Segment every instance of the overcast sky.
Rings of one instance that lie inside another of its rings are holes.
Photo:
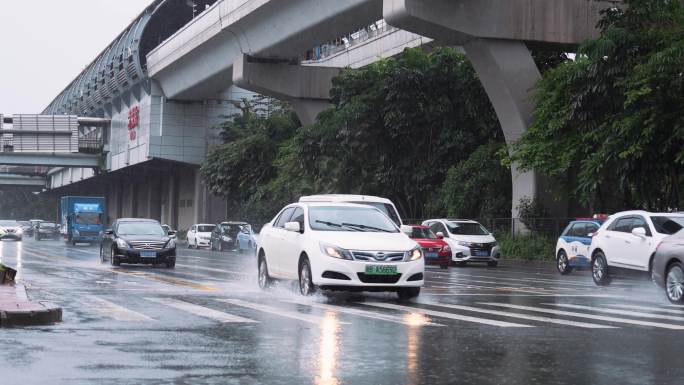
[[[0,114],[39,113],[140,13],[152,0],[0,0]]]

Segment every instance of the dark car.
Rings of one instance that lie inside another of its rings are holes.
[[[162,227],[158,221],[150,219],[117,219],[111,229],[107,230],[100,246],[100,256],[103,263],[108,259],[113,266],[118,266],[122,263],[137,264],[149,264],[153,265],[164,264],[169,268],[174,268],[176,260],[176,243]]]
[[[221,252],[226,250],[230,250],[232,251],[237,249],[237,242],[238,236],[248,224],[244,222],[225,222],[217,224],[211,235],[210,244],[212,250],[217,250]]]
[[[654,258],[652,268],[652,278],[654,282],[664,289],[667,297],[672,303],[679,304],[684,304],[684,230],[681,230],[673,235],[664,239],[657,248]]]
[[[43,239],[57,239],[61,236],[60,232],[60,228],[58,224],[50,222],[41,222],[36,225],[34,232],[35,239],[39,241]]]

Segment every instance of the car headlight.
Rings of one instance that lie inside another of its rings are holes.
[[[421,247],[417,247],[407,252],[406,253],[405,259],[408,261],[415,261],[421,259],[423,256],[423,252]]]
[[[348,260],[353,260],[353,257],[350,251],[329,244],[321,243],[320,248],[323,254],[333,258]]]
[[[458,244],[462,246],[469,247],[471,247],[473,243],[464,241],[459,241]]]
[[[116,241],[117,247],[122,248],[128,248],[129,246],[126,241],[122,240],[124,239],[117,238]]]
[[[166,245],[166,248],[171,249],[176,247],[176,243],[174,239],[170,239]]]

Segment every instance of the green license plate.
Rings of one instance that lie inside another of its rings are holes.
[[[367,265],[365,268],[365,274],[370,275],[397,275],[397,266],[393,265]]]

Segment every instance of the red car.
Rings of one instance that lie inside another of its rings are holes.
[[[422,247],[426,265],[438,265],[443,269],[448,269],[452,258],[452,252],[450,247],[444,240],[437,237],[429,227],[418,225],[410,225],[412,232],[408,235]]]

